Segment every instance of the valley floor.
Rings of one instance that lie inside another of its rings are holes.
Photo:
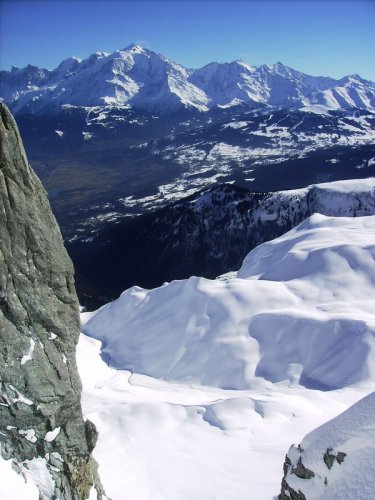
[[[343,411],[373,389],[368,382],[342,389],[326,392],[308,389],[297,384],[284,382],[274,384],[263,381],[251,390],[228,390],[180,382],[167,382],[143,375],[114,369],[107,366],[100,357],[100,342],[82,334],[78,345],[77,360],[83,384],[82,402],[84,414],[98,426],[99,438],[94,454],[99,464],[99,470],[107,495],[112,500],[132,499],[137,500],[257,500],[270,499],[280,491],[284,457],[292,443],[298,444],[305,434]]]

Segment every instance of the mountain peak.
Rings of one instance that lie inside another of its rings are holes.
[[[133,53],[143,53],[148,52],[146,48],[145,50],[141,45],[134,43],[130,44],[130,45],[123,49],[123,51],[129,51]]]
[[[291,72],[298,73],[300,73],[299,72],[283,64],[283,63],[279,61],[274,64],[269,65],[270,68],[274,71],[278,72],[282,74],[286,74]]]
[[[187,69],[164,56],[133,42],[125,48],[111,53],[97,52],[80,62],[77,58],[69,58],[62,62],[56,71],[50,72],[31,66],[18,70],[2,72],[1,98],[10,105],[14,113],[45,111],[53,103],[54,107],[66,104],[78,106],[124,105],[150,111],[158,110],[164,114],[184,108],[206,111],[217,106],[232,107],[241,103],[253,109],[266,105],[276,106],[288,109],[320,105],[328,109],[374,109],[375,85],[353,76],[339,80],[310,76],[286,66],[281,62],[256,67],[251,66],[240,59],[230,62],[212,62],[199,69]],[[337,94],[333,89],[339,85],[344,86],[348,89],[344,96]],[[38,99],[34,99],[36,90],[39,92]]]
[[[61,62],[57,69],[59,70],[68,71],[73,69],[77,67],[81,61],[81,59],[73,56],[66,59]]]
[[[110,53],[102,51],[96,51],[92,56],[98,59],[104,57],[108,56]]]

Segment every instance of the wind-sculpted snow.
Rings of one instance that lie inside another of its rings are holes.
[[[184,381],[228,389],[252,389],[265,380],[276,382],[288,380],[306,387],[329,390],[369,380],[374,377],[375,321],[374,305],[375,293],[375,217],[331,218],[315,214],[284,236],[256,248],[247,256],[236,278],[220,281],[193,277],[188,280],[174,281],[152,291],[134,287],[123,293],[119,299],[99,309],[83,328],[86,334],[102,341],[102,356],[110,366],[130,370],[166,380]]]
[[[287,383],[283,384],[259,383],[254,390],[226,390],[193,384],[189,381],[182,382],[158,380],[154,378],[109,367],[100,359],[100,342],[82,335],[78,346],[77,359],[84,388],[82,402],[85,414],[94,422],[99,431],[99,439],[94,454],[99,463],[101,476],[108,495],[114,500],[122,500],[129,497],[139,500],[196,500],[217,498],[223,500],[271,499],[279,489],[285,453],[293,442],[300,442],[305,434],[344,410],[371,390],[371,386],[326,392],[307,389],[299,385]],[[84,322],[91,313],[84,313]]]
[[[374,354],[375,216],[341,219],[314,215],[284,236],[255,249],[246,260],[237,277],[224,277],[214,281],[193,277],[188,280],[174,281],[152,291],[134,287],[124,292],[120,298],[96,312],[83,314],[84,333],[103,341],[99,342],[82,335],[78,350],[78,361],[84,389],[82,402],[85,413],[97,426],[99,433],[96,455],[106,490],[113,500],[120,500],[126,496],[143,500],[219,498],[225,500],[269,499],[279,490],[284,456],[291,443],[300,443],[303,435],[340,413],[372,390],[374,377]],[[372,499],[371,484],[373,473],[372,424],[365,404],[343,421],[340,417],[303,441],[309,466],[315,469],[318,492],[325,488],[333,494],[324,498],[351,498]],[[340,452],[348,453],[343,464],[335,463],[329,472],[321,455],[328,447],[341,460]],[[350,488],[351,496],[345,496],[335,475],[342,471]],[[318,497],[305,481],[304,486],[308,500]],[[360,424],[359,441],[353,436],[356,421]],[[349,481],[357,460],[360,465],[353,476],[355,481]],[[354,492],[355,484],[367,486]],[[210,200],[201,199],[200,209]]]

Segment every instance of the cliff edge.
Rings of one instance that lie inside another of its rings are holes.
[[[11,460],[13,469],[24,475],[28,471],[38,469],[37,480],[33,477],[39,489],[40,498],[81,499],[90,497],[101,499],[103,492],[97,473],[97,466],[91,455],[97,436],[94,425],[88,420],[84,421],[80,405],[81,385],[76,365],[75,350],[79,332],[79,307],[74,284],[74,270],[63,244],[59,228],[51,211],[46,192],[28,163],[16,123],[6,106],[0,103],[0,357],[0,447],[2,458]]]

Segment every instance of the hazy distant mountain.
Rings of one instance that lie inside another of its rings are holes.
[[[124,49],[110,53],[98,52],[83,60],[72,58],[66,59],[53,71],[30,66],[20,69],[13,67],[11,71],[0,71],[0,96],[16,114],[26,113],[49,114],[63,105],[86,106],[127,106],[152,112],[168,114],[184,109],[196,110],[204,112],[217,107],[225,108],[243,104],[252,108],[271,106],[296,109],[318,107],[334,110],[341,109],[358,109],[375,110],[375,83],[363,79],[357,75],[346,76],[339,80],[326,77],[313,77],[297,71],[280,63],[253,67],[241,61],[226,63],[211,63],[200,69],[188,69],[138,45],[132,45]]]

